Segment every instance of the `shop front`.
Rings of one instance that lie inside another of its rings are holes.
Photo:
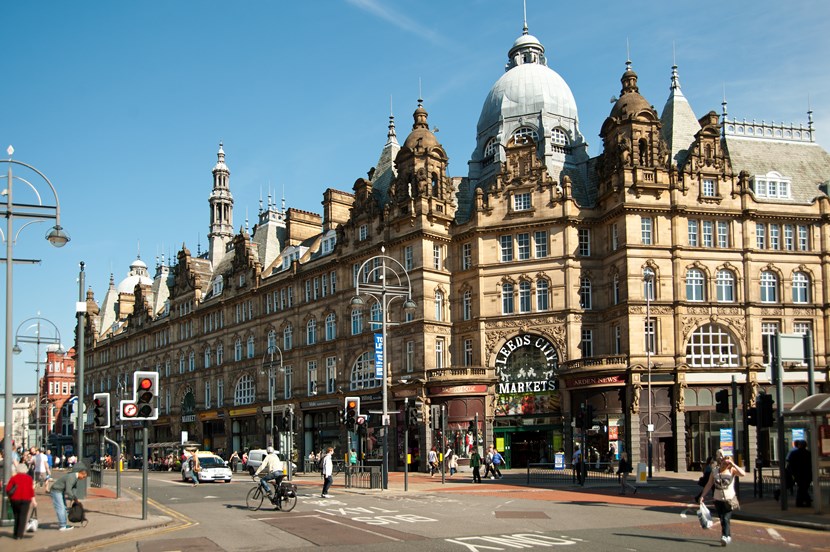
[[[204,449],[212,451],[221,456],[225,457],[227,450],[227,442],[224,419],[224,411],[216,409],[199,413],[197,417],[202,425],[202,443]]]
[[[486,443],[485,434],[485,401],[489,386],[485,384],[472,384],[470,385],[446,385],[429,387],[427,391],[431,406],[435,408],[443,407],[446,415],[445,428],[446,433],[441,440],[438,431],[433,432],[431,442],[437,446],[443,454],[450,448],[462,459],[468,459],[474,448],[477,438],[479,446]],[[419,449],[415,452],[420,456],[426,457],[426,452]]]
[[[304,458],[308,458],[310,453],[320,454],[325,453],[326,447],[332,447],[335,452],[335,458],[342,458],[349,445],[343,440],[342,423],[342,401],[337,399],[318,400],[300,402],[302,423],[301,434],[302,449],[297,452]]]
[[[257,423],[257,417],[258,407],[254,406],[245,406],[247,407],[232,408],[228,410],[228,416],[231,421],[231,441],[233,450],[242,451],[246,451],[253,449],[265,448],[265,437],[264,433]]]
[[[529,464],[552,459],[556,451],[564,450],[564,423],[558,379],[559,352],[547,338],[537,334],[521,333],[506,340],[496,354],[495,365],[498,381],[496,389],[492,439],[485,436],[487,444],[494,444],[503,455],[508,468],[524,468]]]
[[[572,446],[577,445],[584,451],[589,462],[613,462],[619,459],[620,452],[629,450],[630,444],[627,439],[625,410],[624,406],[626,378],[624,373],[612,374],[568,376],[563,378],[563,384],[569,395],[572,420],[576,420],[578,411],[586,412],[589,405],[594,418],[586,422],[584,428],[574,425]],[[602,365],[607,367],[609,362]]]

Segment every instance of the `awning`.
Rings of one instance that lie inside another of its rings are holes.
[[[819,393],[807,397],[798,402],[785,412],[785,416],[823,415],[830,414],[830,394],[826,393]]]

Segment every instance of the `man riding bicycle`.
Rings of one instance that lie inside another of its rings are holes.
[[[274,450],[270,445],[266,450],[267,454],[259,467],[253,475],[257,476],[264,472],[266,474],[260,478],[260,484],[269,498],[273,498],[272,486],[268,482],[275,479],[275,484],[277,488],[284,477],[283,468],[283,464]]]

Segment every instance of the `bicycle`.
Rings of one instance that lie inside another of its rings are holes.
[[[286,512],[293,510],[297,502],[297,488],[295,484],[283,480],[276,488],[276,492],[269,495],[264,491],[260,482],[257,477],[251,477],[257,484],[247,493],[246,500],[246,506],[251,511],[256,511],[260,509],[266,497],[279,510]]]

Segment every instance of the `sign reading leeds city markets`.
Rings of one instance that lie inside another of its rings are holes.
[[[530,334],[520,334],[506,341],[496,354],[495,365],[499,377],[496,415],[528,415],[554,413],[561,409],[557,388],[558,354],[553,344],[543,337]]]

